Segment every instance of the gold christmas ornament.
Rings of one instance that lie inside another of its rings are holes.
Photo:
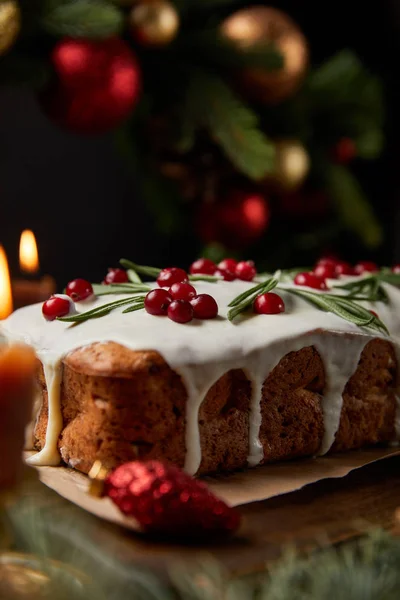
[[[301,84],[307,71],[309,56],[308,46],[305,37],[296,24],[289,16],[277,9],[263,6],[254,6],[240,10],[229,17],[221,24],[221,34],[244,51],[261,49],[270,46],[275,47],[281,54],[283,58],[283,65],[281,69],[269,71],[259,67],[245,69],[239,74],[239,79],[243,92],[267,104],[275,104],[284,100],[293,94]]]
[[[144,46],[163,46],[169,44],[175,37],[178,31],[179,25],[179,17],[177,12],[173,5],[166,0],[142,0],[133,7],[130,13],[129,20],[132,35],[137,42]]]
[[[308,153],[302,144],[297,140],[278,140],[275,145],[275,171],[267,178],[266,183],[270,183],[274,184],[280,189],[284,191],[292,191],[300,187],[308,175],[310,167],[310,161]]]
[[[14,0],[0,0],[0,55],[1,55],[8,51],[16,39],[20,30],[21,17],[18,3]]]

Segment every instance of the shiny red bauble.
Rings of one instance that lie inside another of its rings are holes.
[[[144,307],[147,312],[152,315],[158,316],[162,316],[167,314],[168,308],[171,303],[173,299],[170,294],[166,290],[162,289],[156,289],[149,292],[146,296],[144,302]]]
[[[190,268],[190,274],[201,274],[212,275],[216,272],[217,268],[216,264],[212,260],[205,258],[200,258],[193,262]]]
[[[167,268],[161,270],[157,278],[157,284],[161,287],[166,287],[170,288],[174,283],[188,282],[188,275],[183,269],[175,267]]]
[[[116,268],[110,268],[103,282],[103,284],[109,285],[110,284],[125,283],[129,282],[129,279],[127,273],[124,269]]]
[[[193,307],[190,302],[183,300],[173,300],[168,307],[167,313],[169,318],[175,322],[183,324],[189,322],[193,319],[194,313]]]
[[[178,300],[184,300],[189,301],[196,296],[197,292],[195,288],[191,284],[183,282],[175,283],[169,288],[169,293],[173,299]]]
[[[250,261],[241,261],[236,265],[235,272],[237,278],[244,281],[252,281],[257,273],[256,269],[254,265],[254,262]]]
[[[71,308],[73,304],[70,298],[66,296],[60,295],[58,296],[52,296],[46,301],[44,303],[42,307],[42,313],[44,317],[47,321],[52,321],[59,317],[63,317],[67,316],[70,312]]]
[[[254,302],[253,307],[254,312],[258,314],[277,314],[281,313],[285,311],[285,305],[283,299],[279,295],[272,292],[268,292],[270,293],[265,293],[258,296],[257,297]]]
[[[82,301],[93,295],[93,288],[90,282],[83,279],[78,278],[68,283],[66,290],[66,294],[75,302]]]
[[[68,38],[59,41],[54,48],[51,57],[55,76],[40,98],[43,109],[49,117],[65,128],[81,133],[101,133],[115,128],[128,117],[139,99],[141,87],[141,76],[139,64],[128,44],[116,36],[102,40],[72,39]]]
[[[324,279],[326,278],[330,278],[335,279],[338,275],[336,271],[336,266],[333,262],[328,264],[328,262],[324,264],[318,264],[314,269],[313,273],[317,276]]]
[[[300,273],[295,276],[294,281],[295,284],[321,290],[328,290],[325,280],[312,273]]]
[[[379,272],[378,271],[379,269],[375,262],[368,261],[362,261],[356,264],[354,269],[356,274],[371,273]]]
[[[218,305],[215,299],[211,295],[205,294],[200,294],[191,299],[191,304],[193,308],[194,313],[194,317],[200,319],[212,319],[218,316]]]

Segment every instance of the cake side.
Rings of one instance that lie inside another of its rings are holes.
[[[61,392],[63,427],[58,444],[62,459],[71,466],[87,473],[97,458],[110,467],[137,458],[163,459],[184,467],[186,450],[185,439],[187,394],[182,380],[157,352],[130,350],[112,342],[77,349],[64,359]],[[315,455],[320,449],[324,433],[324,416],[321,404],[326,384],[324,364],[316,348],[309,346],[284,355],[265,380],[262,388],[260,440],[263,447],[265,462]],[[394,439],[396,360],[391,342],[375,339],[366,344],[355,372],[348,381],[344,392],[340,424],[332,450],[344,450]],[[242,369],[232,369],[219,378],[209,389],[199,411],[199,426],[202,456],[198,474],[222,472],[246,467],[249,451],[249,426],[251,383]],[[41,369],[40,378],[44,399],[35,430],[37,450],[44,447],[47,427],[47,394]]]

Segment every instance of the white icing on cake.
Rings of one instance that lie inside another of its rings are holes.
[[[313,344],[321,355],[326,374],[326,384],[322,404],[325,423],[325,434],[320,454],[327,452],[333,443],[339,424],[343,389],[356,368],[363,348],[370,339],[385,336],[375,332],[363,330],[331,313],[320,311],[302,299],[283,291],[278,291],[285,301],[286,312],[276,315],[262,315],[248,314],[232,323],[227,320],[228,304],[236,296],[255,284],[240,281],[226,282],[215,283],[195,282],[198,293],[208,293],[214,296],[219,306],[219,318],[212,320],[196,320],[184,325],[178,324],[165,317],[151,316],[143,310],[122,315],[122,309],[115,310],[106,316],[76,325],[56,321],[48,322],[43,319],[41,303],[18,310],[1,323],[1,331],[10,341],[22,341],[34,347],[44,366],[49,396],[49,416],[45,447],[41,452],[32,457],[31,463],[39,465],[54,465],[60,461],[57,442],[62,426],[60,403],[61,360],[71,351],[98,342],[115,342],[133,350],[156,350],[182,378],[188,394],[186,418],[186,470],[193,475],[201,464],[201,453],[198,417],[200,406],[208,390],[223,374],[232,369],[242,368],[252,385],[249,421],[249,466],[256,466],[264,457],[259,437],[261,414],[260,404],[264,380],[285,354]],[[400,290],[383,283],[390,300],[389,304],[363,302],[365,308],[374,308],[391,333],[390,339],[398,350],[400,337]],[[116,295],[96,298],[76,305],[77,312],[82,312],[126,296]],[[400,424],[400,409],[395,423]],[[288,289],[292,284],[281,284]]]

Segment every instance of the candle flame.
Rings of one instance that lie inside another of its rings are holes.
[[[32,231],[28,230],[24,230],[21,235],[19,254],[20,266],[21,270],[28,273],[36,273],[39,269],[39,264],[38,251],[35,237]]]
[[[10,275],[8,266],[7,257],[4,250],[0,244],[0,319],[3,319],[7,317],[12,313],[13,309]]]

